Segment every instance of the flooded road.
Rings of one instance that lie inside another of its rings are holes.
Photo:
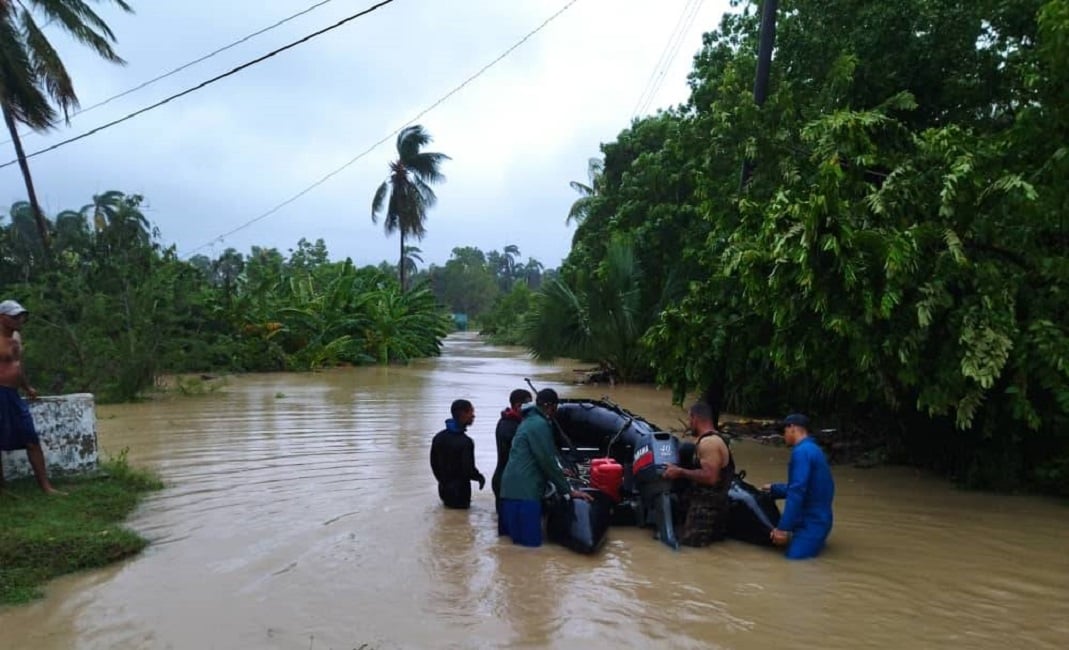
[[[606,396],[663,427],[679,427],[683,412],[670,404],[670,393],[649,388],[578,387],[547,381],[569,366],[534,363],[514,349],[493,348],[463,333],[449,338],[442,357],[399,368],[342,369],[313,374],[257,375],[233,379],[219,394],[98,408],[100,447],[111,454],[128,446],[133,463],[156,469],[168,487],[150,496],[128,523],[153,542],[141,556],[107,569],[59,579],[47,587],[48,597],[25,607],[0,609],[0,648],[15,650],[127,649],[578,648],[661,647],[668,648],[1069,648],[1069,508],[1040,499],[965,493],[908,469],[833,467],[837,483],[835,526],[826,553],[813,562],[789,563],[775,551],[731,541],[704,549],[671,550],[653,540],[650,530],[612,528],[604,550],[589,558],[555,545],[525,550],[497,538],[491,487],[475,494],[471,512],[443,510],[427,463],[431,438],[443,425],[451,400],[464,396],[476,405],[476,463],[488,478],[495,465],[493,429],[510,392],[527,376],[568,396]],[[740,441],[734,448],[737,464],[756,485],[785,478],[787,451]]]

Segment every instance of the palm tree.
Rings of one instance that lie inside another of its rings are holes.
[[[18,132],[18,121],[40,132],[52,128],[57,118],[56,103],[69,121],[70,110],[78,107],[79,103],[70,77],[58,54],[37,23],[34,14],[39,14],[49,24],[56,23],[76,40],[92,48],[104,59],[119,64],[125,63],[111,48],[109,41],[114,42],[115,38],[109,27],[89,6],[85,0],[0,0],[0,108],[13,143],[43,247],[48,251],[50,243],[47,223],[37,199],[25,153]],[[133,11],[124,0],[95,0],[112,2],[128,13]]]
[[[512,244],[504,247],[503,252],[503,258],[504,270],[509,277],[511,278],[515,269],[516,261],[520,254],[520,251],[517,245]]]
[[[374,196],[372,206],[372,219],[375,224],[385,206],[385,231],[388,236],[395,231],[400,231],[400,256],[398,266],[400,283],[403,291],[405,284],[405,238],[411,235],[420,241],[426,233],[425,224],[428,209],[434,206],[438,198],[428,184],[442,182],[445,177],[440,171],[441,162],[451,159],[443,153],[420,152],[420,149],[431,141],[431,137],[420,124],[402,129],[397,138],[398,159],[390,163],[390,175],[379,187]]]
[[[545,267],[541,262],[530,256],[527,263],[524,266],[525,270],[524,274],[524,278],[528,287],[536,289],[541,285],[542,273]]]
[[[112,190],[93,196],[93,202],[82,207],[81,213],[88,222],[92,224],[97,234],[110,234],[119,240],[148,244],[151,238],[151,225],[140,209],[142,198],[139,194],[128,196],[119,191]]]
[[[589,186],[575,181],[570,182],[570,187],[582,196],[572,204],[566,220],[566,226],[575,220],[577,224],[582,223],[591,210],[594,200],[600,193],[601,180],[604,169],[604,164],[602,160],[597,158],[589,158],[588,163],[588,172]]]

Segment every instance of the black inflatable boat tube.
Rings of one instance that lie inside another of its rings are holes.
[[[591,554],[597,552],[603,545],[606,539],[611,517],[611,500],[599,490],[587,488],[581,490],[592,496],[593,500],[589,502],[579,499],[557,499],[548,507],[547,526],[547,537],[551,541],[583,554]]]

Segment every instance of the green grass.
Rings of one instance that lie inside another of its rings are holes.
[[[134,509],[147,492],[161,488],[162,484],[152,475],[128,466],[125,451],[117,457],[101,463],[100,471],[90,476],[53,480],[55,487],[66,492],[67,496],[48,496],[40,492],[31,478],[8,483],[0,496],[0,605],[25,603],[42,596],[41,586],[55,577],[87,569],[101,567],[140,552],[147,544],[147,540],[119,525]]]

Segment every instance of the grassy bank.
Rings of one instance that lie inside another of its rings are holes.
[[[27,602],[42,595],[41,586],[55,577],[82,570],[100,567],[138,553],[147,545],[147,540],[120,525],[147,492],[161,488],[162,484],[151,474],[129,467],[124,454],[101,464],[101,471],[93,476],[54,480],[54,485],[68,495],[53,497],[42,494],[31,479],[9,482],[0,494],[0,606]]]

